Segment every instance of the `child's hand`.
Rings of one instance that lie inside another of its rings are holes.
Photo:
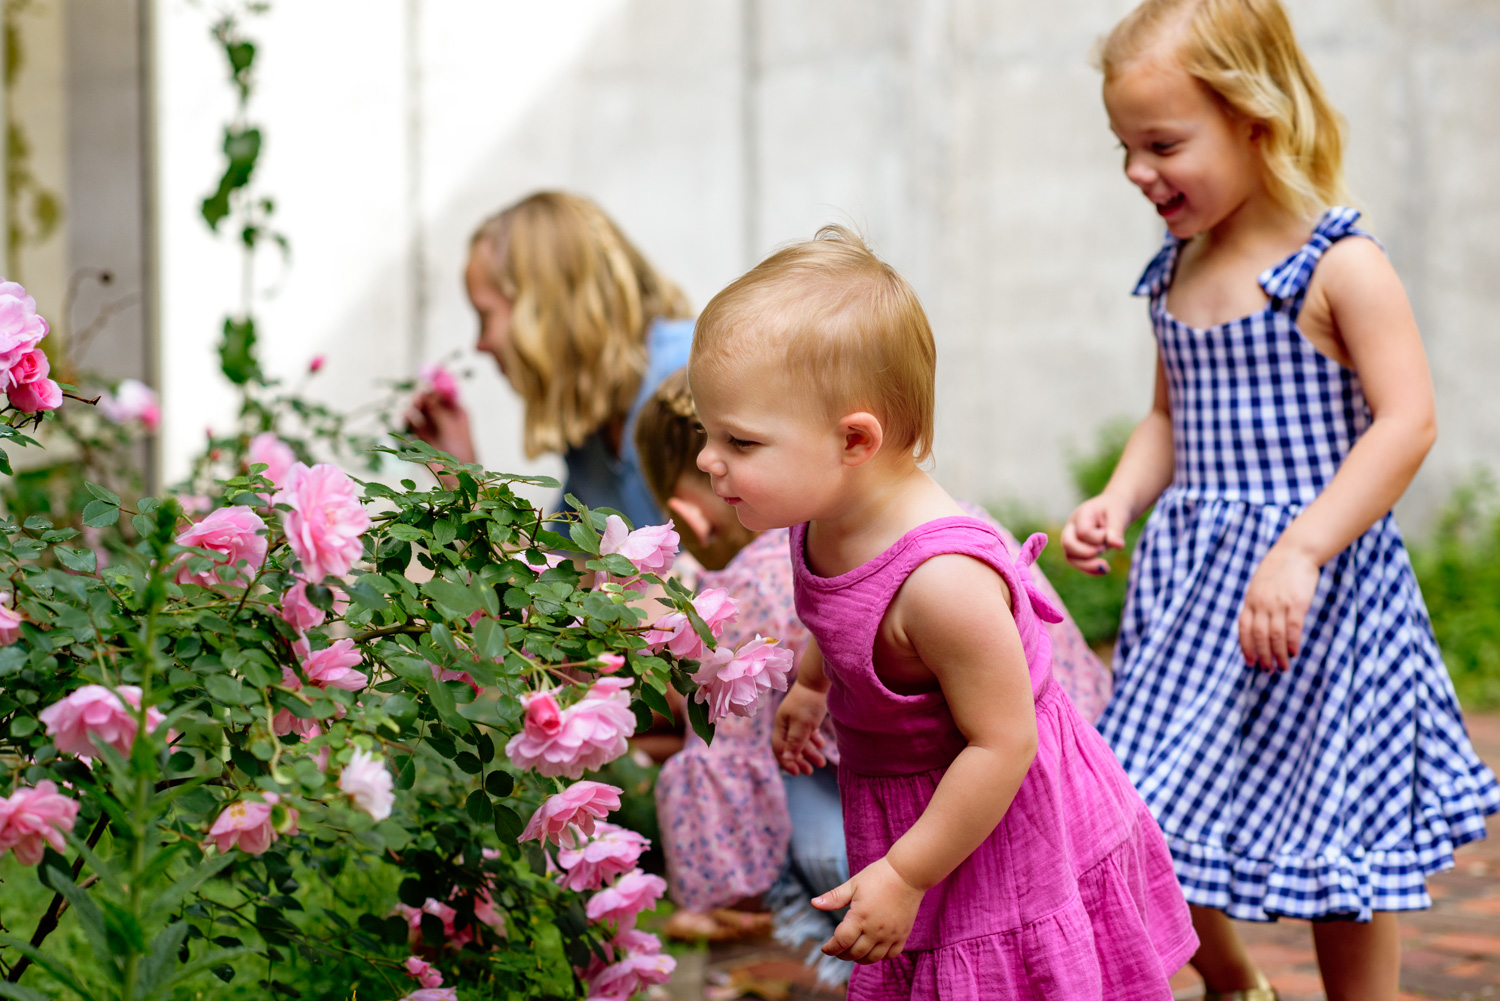
[[[468,413],[461,404],[445,398],[434,390],[428,390],[417,395],[405,416],[407,431],[428,445],[450,454],[463,463],[477,462]]]
[[[1069,563],[1079,570],[1097,575],[1109,572],[1109,563],[1101,557],[1107,549],[1122,549],[1124,545],[1124,532],[1130,521],[1130,512],[1125,504],[1106,493],[1087,500],[1077,507],[1062,530],[1062,546]]]
[[[912,886],[901,877],[886,858],[882,858],[868,866],[842,885],[814,899],[812,904],[821,910],[832,911],[848,906],[848,912],[822,950],[827,955],[866,964],[874,963],[900,954],[911,931],[925,891]]]
[[[1239,620],[1240,644],[1247,663],[1266,669],[1287,669],[1300,648],[1304,622],[1318,584],[1321,569],[1313,558],[1297,549],[1279,544],[1272,547],[1260,564],[1251,580]]]
[[[772,739],[773,753],[783,769],[791,774],[811,774],[815,767],[822,767],[828,762],[820,749],[827,743],[819,730],[826,714],[826,695],[815,691],[800,683],[792,686],[776,713]]]

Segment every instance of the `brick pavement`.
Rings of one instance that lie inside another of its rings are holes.
[[[1462,848],[1456,854],[1457,866],[1428,881],[1434,908],[1402,917],[1403,958],[1402,1001],[1475,1001],[1500,998],[1500,817],[1490,818],[1488,839]],[[819,989],[802,963],[772,943],[758,942],[720,946],[681,957],[678,976],[664,994],[674,1001],[726,1001],[740,997],[759,997],[769,1001],[832,1001],[843,994]],[[1286,1001],[1324,1001],[1307,922],[1284,920],[1269,924],[1241,924],[1241,930],[1250,949]],[[1467,715],[1470,733],[1483,760],[1500,772],[1500,716]],[[1201,980],[1188,968],[1173,979],[1177,999],[1202,998]]]

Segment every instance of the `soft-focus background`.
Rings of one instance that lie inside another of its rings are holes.
[[[421,362],[459,355],[475,373],[464,395],[480,413],[482,456],[490,467],[529,471],[519,452],[518,407],[488,360],[468,352],[475,329],[458,280],[470,231],[483,216],[537,187],[565,187],[592,195],[698,304],[767,251],[831,221],[853,222],[914,282],[932,315],[940,346],[938,476],[955,491],[980,501],[1013,500],[1052,514],[1073,503],[1067,463],[1110,418],[1138,414],[1148,401],[1152,349],[1142,304],[1127,293],[1160,236],[1151,207],[1124,182],[1101,107],[1089,49],[1131,0],[569,0],[277,0],[244,24],[260,48],[252,116],[266,136],[255,188],[276,200],[276,223],[293,245],[289,266],[266,253],[254,276],[264,365],[292,377],[320,352],[329,362],[313,390],[348,405],[374,396],[373,380],[412,375]],[[90,349],[92,364],[159,384],[165,396],[160,469],[172,480],[213,422],[227,422],[233,406],[214,351],[225,303],[238,298],[242,276],[233,239],[213,238],[197,212],[223,164],[218,135],[235,102],[208,27],[225,4],[180,0],[6,0],[7,27],[21,58],[5,95],[11,141],[10,240],[8,264],[54,316],[78,268],[109,267],[118,277],[109,290],[84,282],[74,309],[81,321],[104,302],[135,293]],[[1500,348],[1490,329],[1500,310],[1500,101],[1500,4],[1492,0],[1287,0],[1303,42],[1350,126],[1351,182],[1409,286],[1431,352],[1440,399],[1441,439],[1401,511],[1410,529],[1425,529],[1456,484],[1500,454],[1493,433],[1500,406],[1490,387]],[[17,186],[15,128],[24,130],[24,166],[55,199],[56,227],[36,240],[35,197]]]

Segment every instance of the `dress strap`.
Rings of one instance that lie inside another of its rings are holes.
[[[1167,231],[1161,248],[1144,271],[1133,291],[1135,296],[1150,296],[1154,298],[1164,293],[1169,286],[1172,278],[1181,241],[1171,233]]]
[[[1301,249],[1276,266],[1269,268],[1258,276],[1258,281],[1268,296],[1276,300],[1293,300],[1299,298],[1306,290],[1318,263],[1323,255],[1335,242],[1349,235],[1358,235],[1375,238],[1355,225],[1361,214],[1360,210],[1344,207],[1334,207],[1325,212],[1315,227],[1311,236]]]

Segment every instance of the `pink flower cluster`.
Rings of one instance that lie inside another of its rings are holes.
[[[309,467],[299,462],[290,466],[280,490],[271,498],[274,504],[286,504],[292,509],[284,513],[283,524],[290,546],[303,564],[303,578],[318,583],[330,575],[346,575],[363,552],[361,537],[371,524],[371,519],[360,503],[357,486],[349,476],[332,464],[322,463]]]
[[[551,690],[525,695],[526,715],[522,731],[513,736],[506,745],[507,756],[516,767],[535,770],[544,776],[564,776],[577,780],[585,770],[597,769],[624,754],[628,750],[627,738],[635,732],[636,721],[626,689],[633,681],[627,678],[605,677],[597,680],[580,701],[565,709],[559,708]]]
[[[47,845],[62,853],[67,845],[62,832],[72,832],[80,806],[77,802],[59,793],[54,782],[42,779],[35,787],[17,787],[10,797],[0,797],[0,855],[12,850],[23,865],[36,865],[42,858]]]
[[[356,806],[367,813],[377,822],[389,817],[394,803],[393,780],[382,760],[361,749],[356,749],[340,775],[338,785],[341,790],[350,796]]]
[[[588,1001],[627,1001],[646,986],[666,984],[676,964],[674,957],[661,954],[661,942],[654,935],[631,928],[619,932],[607,947],[611,962],[596,957],[587,969],[579,972],[589,989]]]
[[[457,380],[447,368],[440,364],[434,363],[422,367],[419,374],[421,383],[435,394],[444,406],[455,407],[459,402],[459,390]]]
[[[60,701],[42,710],[38,717],[45,726],[59,753],[70,753],[86,760],[98,752],[92,738],[112,747],[122,755],[128,756],[138,730],[137,716],[113,693],[103,685],[92,684],[81,687]],[[139,709],[142,692],[138,686],[122,685],[115,689],[133,709]],[[165,715],[154,706],[146,710],[147,725],[153,731],[164,721]]]
[[[620,808],[622,788],[593,781],[579,781],[550,797],[538,808],[517,840],[524,841],[535,839],[559,845],[575,843],[577,833],[593,835],[595,831],[595,821]]]
[[[419,957],[413,955],[406,959],[404,965],[409,977],[415,980],[424,988],[434,988],[440,986],[443,978],[440,972],[429,963]]]
[[[293,642],[293,650],[300,659],[302,669],[310,683],[320,688],[338,688],[350,691],[358,691],[368,684],[368,675],[355,669],[361,662],[361,654],[356,650],[352,637],[335,640],[330,646],[313,652],[308,639],[303,635]]]
[[[618,878],[613,885],[594,894],[586,904],[586,915],[591,922],[613,921],[623,928],[632,926],[639,913],[654,906],[666,890],[666,883],[661,877],[647,873],[639,869],[633,869]]]
[[[691,677],[699,685],[694,701],[708,703],[708,717],[712,723],[731,715],[745,717],[754,716],[771,690],[787,692],[789,675],[795,665],[791,650],[777,644],[777,639],[768,639],[757,635],[755,639],[746,643],[733,653],[726,647],[717,648]]]
[[[606,882],[635,868],[641,854],[650,847],[650,840],[637,832],[602,821],[595,825],[594,837],[581,846],[560,849],[557,860],[558,866],[564,871],[558,880],[565,889],[578,892],[600,889]]]
[[[606,529],[600,540],[600,556],[618,554],[628,558],[641,574],[665,571],[670,567],[677,553],[680,540],[671,523],[629,530],[623,519],[611,514],[606,520]]]
[[[150,387],[136,379],[125,379],[118,384],[113,394],[106,392],[101,394],[97,405],[100,412],[113,423],[120,425],[138,422],[149,432],[155,433],[160,427],[161,413],[157,394]]]
[[[298,833],[298,810],[286,807],[286,819],[279,830],[272,822],[274,808],[281,798],[275,792],[261,792],[263,802],[240,799],[224,809],[209,830],[209,837],[216,843],[220,853],[226,853],[236,845],[247,854],[261,855],[281,834],[292,836]]]
[[[37,345],[48,333],[48,323],[36,313],[35,301],[18,282],[0,281],[0,388],[6,392],[10,405],[26,413],[55,409],[61,404],[62,396],[60,386],[48,377],[50,366],[45,354]]]
[[[293,450],[274,433],[269,431],[258,434],[251,439],[248,447],[247,460],[250,465],[265,464],[268,468],[261,474],[279,489],[283,486],[288,473],[298,460]]]
[[[22,617],[13,609],[8,606],[13,596],[6,594],[0,596],[0,646],[8,646],[16,642],[20,638]]]
[[[280,614],[282,618],[301,633],[324,623],[327,612],[313,604],[307,595],[308,582],[300,579],[293,586],[283,593]],[[340,588],[331,588],[333,595],[332,613],[341,617],[348,606],[348,599]]]
[[[189,583],[207,586],[234,580],[242,574],[247,578],[253,578],[265,559],[267,549],[266,524],[256,512],[247,506],[232,506],[215,510],[176,538],[176,544],[208,550],[220,556],[209,569],[194,574],[188,567],[188,556],[184,555],[176,576],[177,584]],[[241,561],[247,566],[238,568]]]
[[[682,612],[671,612],[662,616],[642,635],[652,653],[665,649],[680,659],[703,660],[708,652],[707,645],[694,628],[688,616]],[[694,609],[703,620],[716,640],[722,635],[724,627],[738,619],[738,607],[736,602],[723,588],[710,588],[697,595],[692,602]]]

